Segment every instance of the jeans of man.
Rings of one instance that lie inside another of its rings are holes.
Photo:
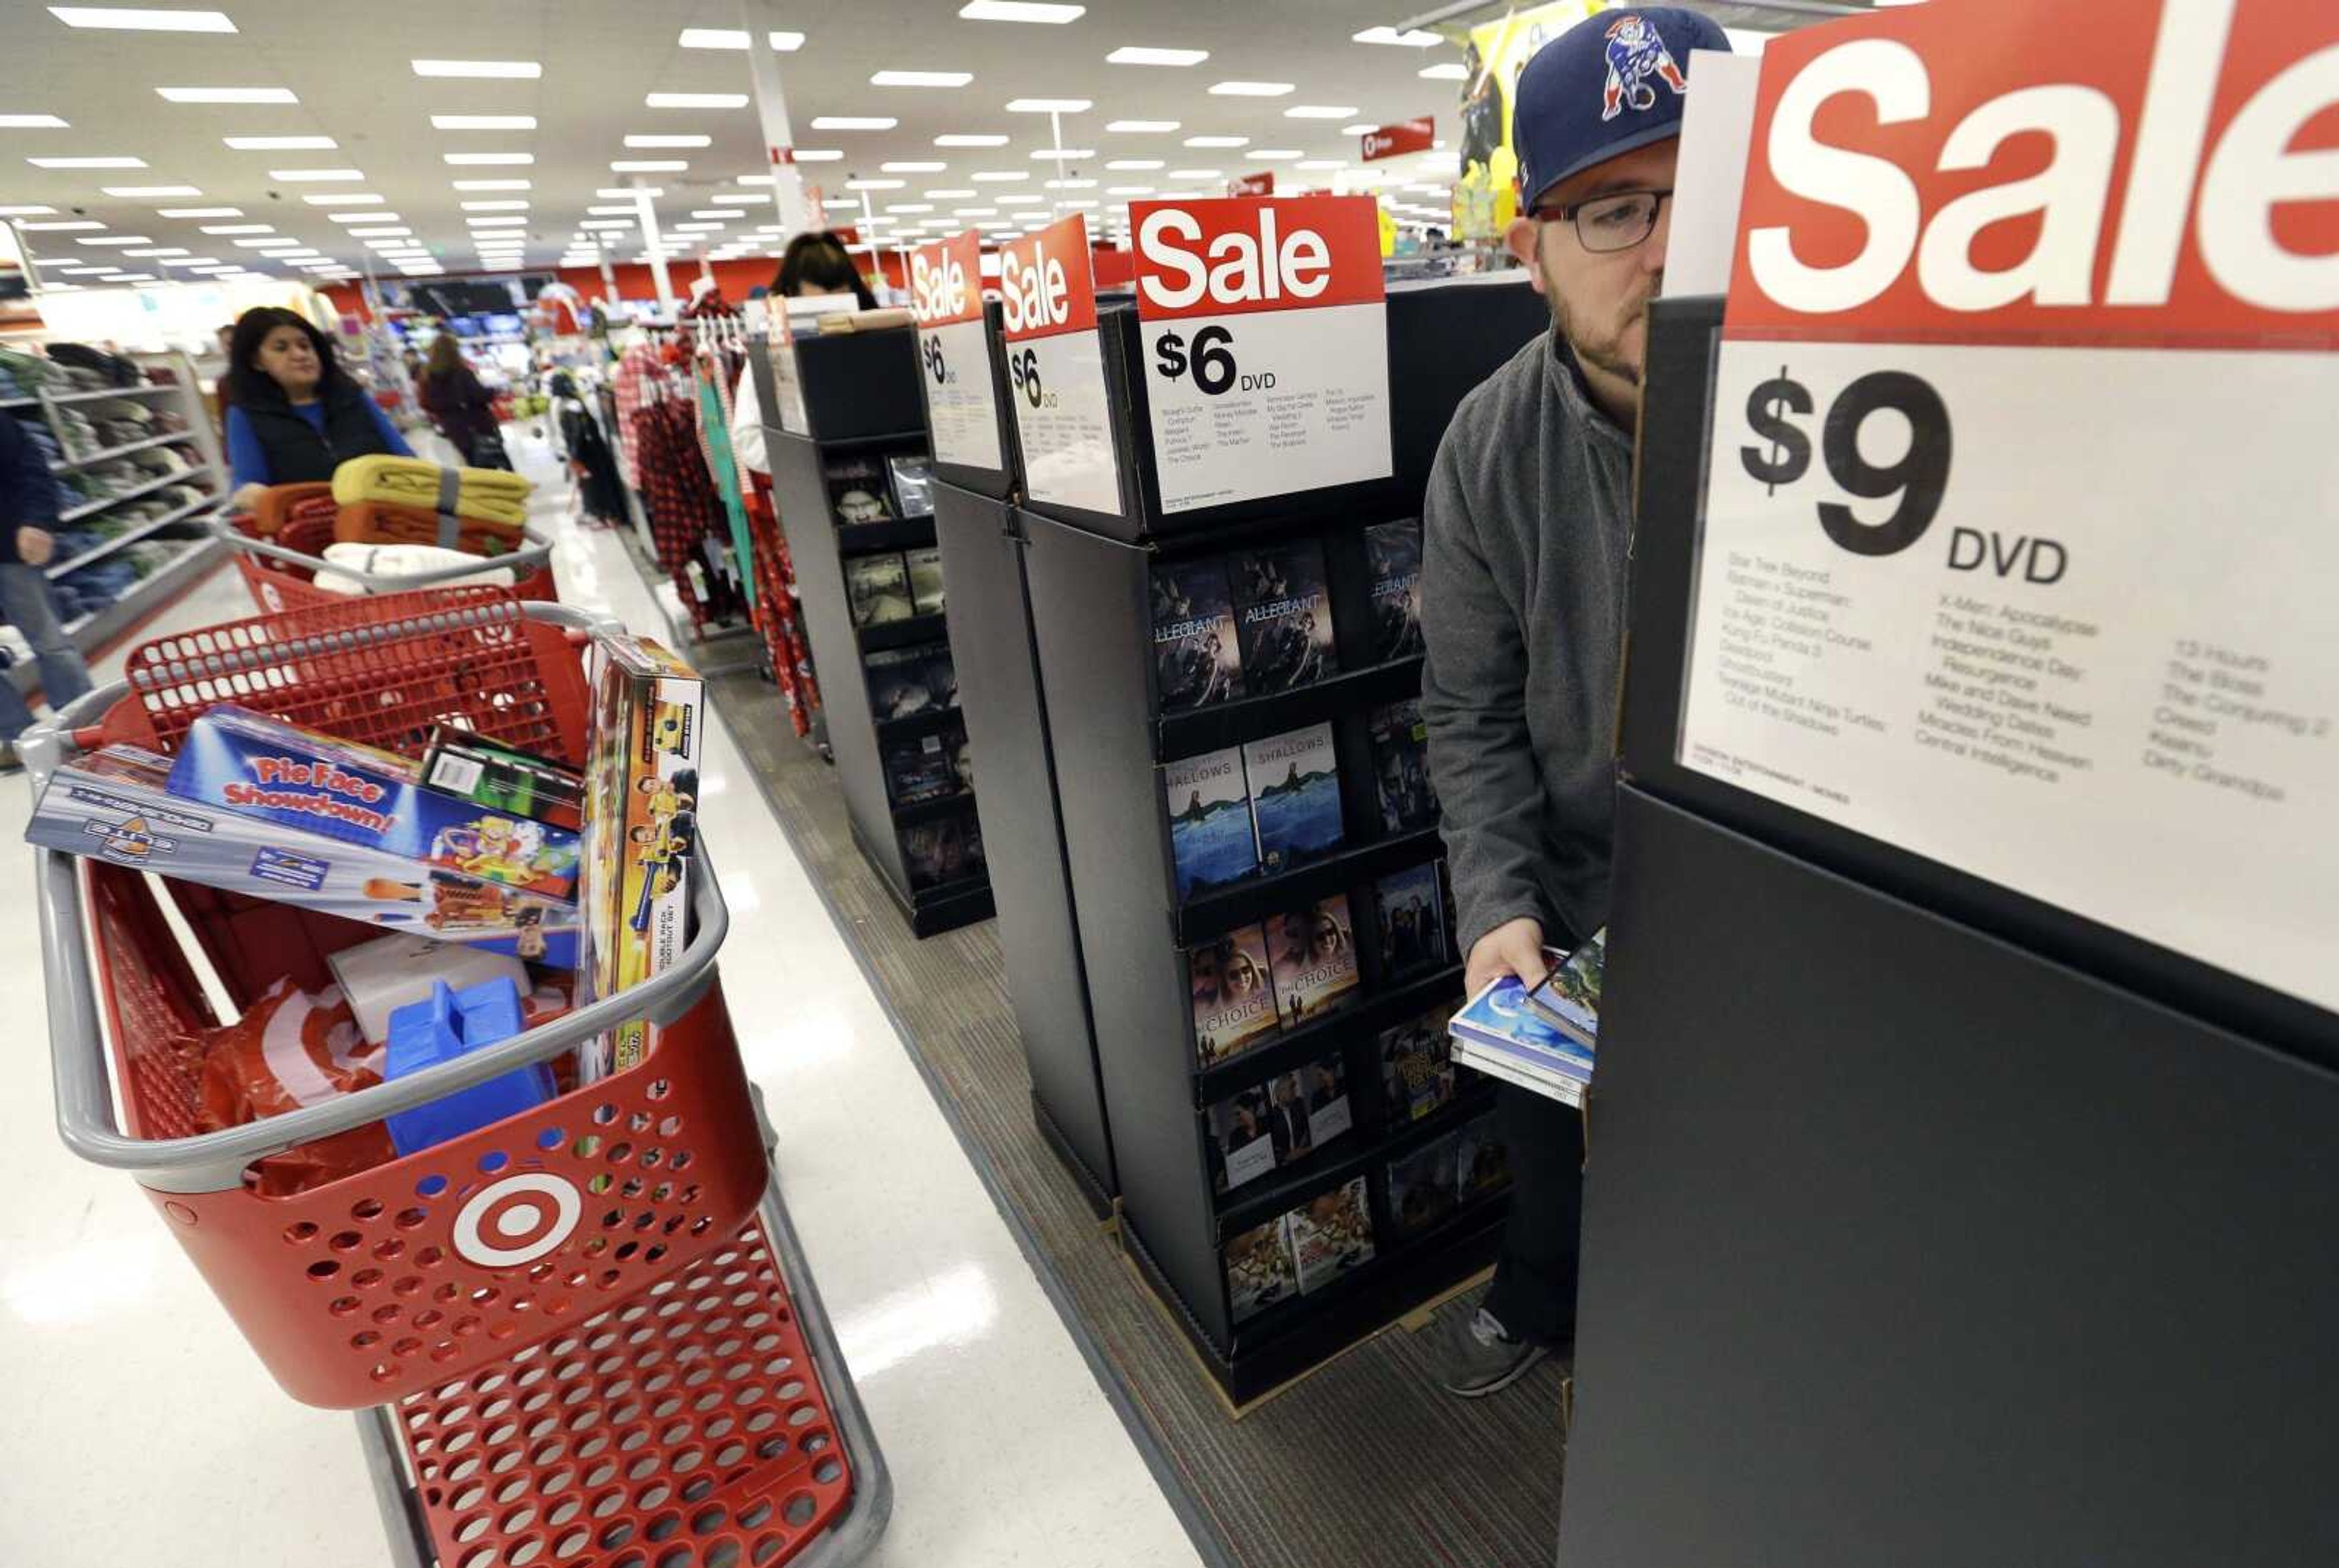
[[[0,563],[0,619],[15,626],[33,646],[46,701],[58,712],[92,689],[93,682],[86,663],[63,629],[49,581],[43,569],[17,562]],[[12,743],[33,723],[33,715],[15,686],[0,675],[0,739]]]
[[[1576,1109],[1511,1084],[1497,1087],[1495,1124],[1505,1148],[1514,1183],[1493,1285],[1483,1304],[1511,1337],[1562,1350],[1573,1342],[1575,1327],[1584,1147],[1582,1113]]]

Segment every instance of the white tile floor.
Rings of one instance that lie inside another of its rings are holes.
[[[1197,1563],[1196,1553],[951,1133],[724,730],[711,732],[701,824],[735,917],[723,968],[729,1006],[778,1135],[781,1181],[896,1480],[897,1512],[873,1563],[892,1568],[1139,1568]],[[0,973],[0,1563],[63,1568],[136,1563],[192,1567],[386,1563],[382,1529],[348,1415],[298,1406],[276,1390],[128,1178],[78,1164],[54,1137],[27,852],[0,855],[0,950],[21,955]],[[660,619],[617,540],[559,523],[565,494],[542,447],[514,428],[514,456],[541,484],[565,598],[656,634]],[[250,614],[239,577],[228,570],[189,595],[151,635]],[[27,802],[15,782],[0,785],[0,842],[18,841]]]

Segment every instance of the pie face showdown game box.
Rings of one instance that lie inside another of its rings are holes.
[[[696,851],[696,812],[703,745],[703,684],[694,670],[650,639],[620,636],[597,641],[592,675],[591,753],[587,768],[587,823],[581,898],[591,951],[590,972],[595,998],[612,995],[672,968],[686,942],[689,865]],[[582,1064],[588,1077],[634,1068],[649,1053],[648,1024],[638,1019],[616,1030],[605,1048]]]

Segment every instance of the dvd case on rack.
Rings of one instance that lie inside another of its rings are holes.
[[[1276,1031],[1278,1022],[1265,934],[1258,926],[1246,926],[1190,951],[1189,957],[1191,1009],[1199,1060],[1206,1068],[1240,1053]]]
[[[952,728],[886,746],[881,755],[890,797],[895,806],[906,806],[951,796],[970,786],[963,730],[955,719],[946,721]]]
[[[1451,1061],[1447,1027],[1453,1009],[1442,1005],[1382,1032],[1378,1041],[1385,1100],[1391,1121],[1409,1121],[1426,1118],[1451,1101],[1456,1092],[1456,1072]]]
[[[1229,573],[1238,616],[1241,663],[1248,689],[1255,696],[1315,684],[1338,670],[1324,556],[1320,544],[1301,542],[1243,552],[1232,557]]]
[[[1258,862],[1243,761],[1238,749],[1228,749],[1166,764],[1163,771],[1164,805],[1169,820],[1178,893],[1181,901],[1199,892],[1236,883],[1255,873]]]
[[[934,510],[933,486],[934,478],[933,459],[923,454],[913,456],[896,456],[886,459],[896,514],[903,519],[933,517]]]
[[[1151,616],[1160,712],[1170,714],[1239,698],[1246,695],[1235,616],[1223,560],[1209,560],[1157,565],[1151,575]]]
[[[947,643],[873,652],[865,656],[873,715],[879,721],[903,718],[958,705],[956,674]]]
[[[1403,980],[1441,966],[1446,962],[1437,864],[1429,861],[1381,878],[1375,885],[1376,912],[1379,932],[1382,980],[1386,981]]]
[[[1209,1147],[1215,1190],[1223,1192],[1234,1189],[1273,1171],[1281,1159],[1269,1123],[1270,1108],[1265,1085],[1244,1090],[1212,1107],[1209,1114],[1211,1139]]]
[[[880,523],[893,520],[885,470],[876,457],[848,455],[830,457],[823,468],[834,520],[843,526]]]
[[[1458,1205],[1456,1160],[1460,1134],[1450,1132],[1389,1163],[1387,1173],[1391,1218],[1398,1232],[1415,1236],[1435,1227],[1456,1212]]]
[[[906,552],[905,560],[913,610],[918,615],[941,614],[945,609],[945,602],[941,552],[934,547]]]
[[[1244,745],[1241,753],[1251,797],[1259,865],[1269,875],[1288,870],[1299,862],[1338,847],[1345,838],[1336,744],[1330,724],[1321,724]]]
[[[1366,1179],[1360,1175],[1341,1187],[1319,1195],[1285,1216],[1284,1221],[1297,1286],[1303,1296],[1321,1289],[1370,1260],[1376,1254]]]
[[[1321,1015],[1358,989],[1359,978],[1347,898],[1337,893],[1315,904],[1288,912],[1271,922],[1269,933],[1275,992],[1284,1027],[1292,1028]]]
[[[1437,825],[1441,813],[1428,768],[1426,728],[1417,701],[1408,700],[1373,710],[1369,720],[1377,791],[1385,830],[1392,833]]]
[[[853,624],[857,627],[867,627],[910,619],[915,613],[904,557],[895,552],[845,558],[843,566]]]
[[[987,870],[978,818],[971,804],[953,814],[902,829],[901,843],[908,878],[913,892],[979,877]]]
[[[1347,1090],[1345,1057],[1334,1054],[1318,1060],[1289,1075],[1294,1092],[1305,1104],[1311,1148],[1319,1149],[1352,1129],[1354,1123]]]
[[[1226,1265],[1232,1319],[1239,1324],[1296,1294],[1296,1277],[1281,1216],[1232,1238],[1226,1246]]]
[[[1370,525],[1364,530],[1373,616],[1373,649],[1375,661],[1384,663],[1421,654],[1426,650],[1421,622],[1420,584],[1423,546],[1421,520],[1416,518]]]
[[[1507,1150],[1495,1128],[1492,1113],[1474,1119],[1461,1131],[1456,1141],[1456,1180],[1458,1201],[1465,1203],[1507,1187],[1511,1179]]]

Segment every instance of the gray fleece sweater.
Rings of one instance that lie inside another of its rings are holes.
[[[1540,920],[1548,943],[1566,947],[1607,922],[1614,810],[1614,745],[1632,499],[1633,439],[1589,401],[1568,352],[1547,331],[1464,399],[1443,439],[1426,498],[1423,616],[1427,651],[1421,703],[1452,873],[1463,952],[1495,926],[1524,915]]]

